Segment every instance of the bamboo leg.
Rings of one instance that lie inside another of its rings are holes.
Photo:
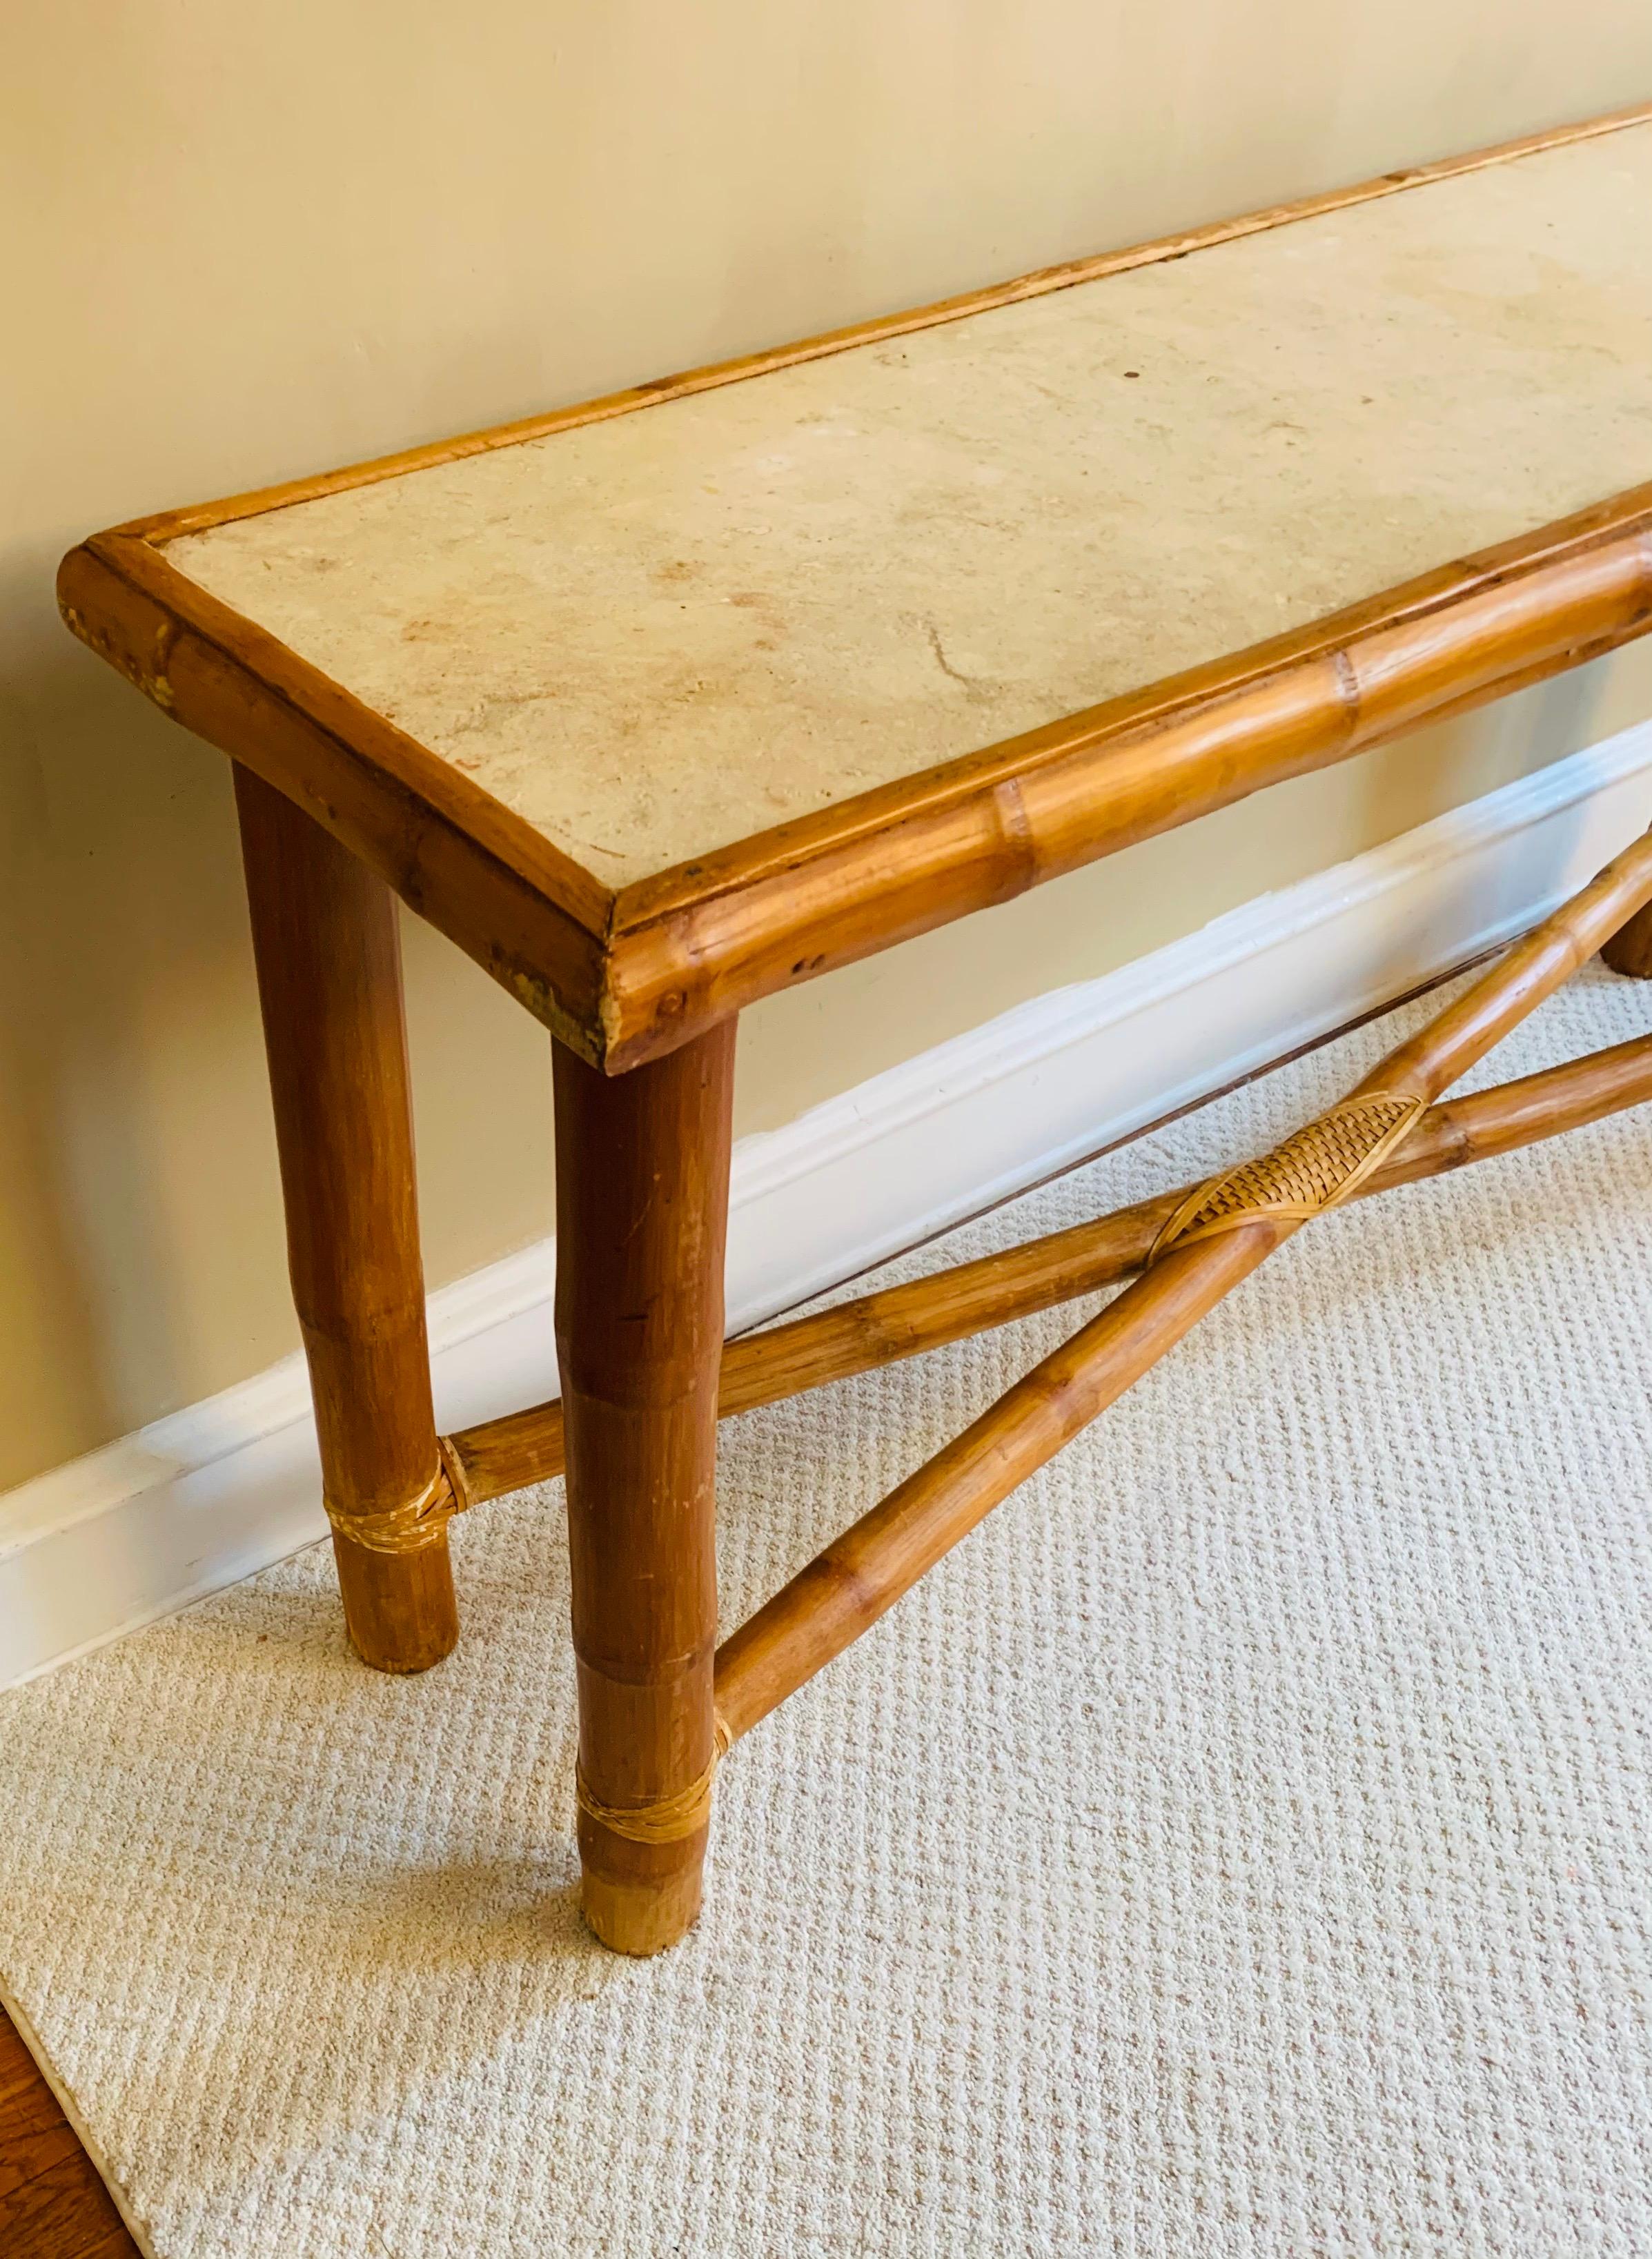
[[[734,1038],[731,1020],[659,1060],[610,1080],[556,1044],[558,1264],[556,1323],[565,1415],[573,1629],[580,1698],[579,1828],[586,1919],[602,1942],[627,1954],[651,1955],[680,1939],[698,1914],[716,1750],[712,1678],[716,1621],[714,1488]]]
[[[347,1628],[362,1659],[385,1671],[417,1671],[437,1663],[452,1649],[459,1628],[445,1531],[446,1490],[432,1415],[395,905],[384,884],[281,794],[238,766],[236,788],[287,1218],[290,1273],[312,1382],[325,1489]],[[360,1536],[339,1529],[339,1517],[349,1517]]]

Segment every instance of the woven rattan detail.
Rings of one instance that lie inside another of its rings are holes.
[[[1325,1212],[1349,1196],[1403,1141],[1425,1107],[1422,1099],[1378,1092],[1345,1101],[1295,1133],[1271,1152],[1200,1185],[1165,1222],[1148,1258],[1154,1262],[1173,1247],[1211,1236],[1260,1216],[1300,1222]]]

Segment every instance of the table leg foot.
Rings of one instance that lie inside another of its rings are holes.
[[[580,1693],[579,1833],[586,1918],[602,1942],[628,1955],[652,1955],[679,1940],[698,1915],[716,1751],[712,1679],[716,1621],[714,1493],[734,1037],[729,1022],[664,1058],[610,1080],[559,1045],[555,1048],[558,1229],[557,1330],[565,1417],[573,1635]]]
[[[360,1547],[334,1531],[333,1547],[347,1632],[359,1657],[374,1668],[391,1673],[417,1674],[441,1661],[456,1646],[459,1628],[456,1595],[446,1540],[410,1556],[388,1556]]]

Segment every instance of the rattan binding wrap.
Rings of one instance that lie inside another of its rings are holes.
[[[579,1810],[613,1833],[640,1844],[662,1844],[686,1839],[709,1824],[714,1778],[733,1736],[722,1715],[715,1715],[712,1753],[702,1772],[674,1795],[644,1806],[612,1806],[602,1802],[592,1793],[581,1766],[576,1760],[575,1778],[576,1799]]]
[[[336,1533],[367,1551],[390,1554],[417,1552],[443,1540],[448,1521],[471,1503],[445,1439],[438,1439],[438,1469],[425,1490],[417,1497],[390,1508],[370,1512],[352,1512],[324,1500],[328,1520]]]
[[[1426,1107],[1423,1099],[1378,1091],[1344,1101],[1298,1131],[1271,1151],[1198,1187],[1164,1224],[1149,1255],[1150,1265],[1171,1250],[1263,1216],[1299,1222],[1326,1212],[1350,1196],[1406,1137]]]

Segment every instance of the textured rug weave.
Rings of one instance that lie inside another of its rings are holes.
[[[605,1956],[574,1913],[566,1564],[557,1487],[478,1510],[454,1530],[466,1632],[459,1653],[421,1681],[390,1681],[352,1664],[320,1548],[0,1701],[0,1968],[139,2228],[160,2259],[631,2259],[995,2255],[1645,2254],[1652,2249],[1652,1111],[1346,1210],[1304,1233],[1068,1452],[1006,1504],[874,1632],[738,1748],[720,1778],[707,1915],[684,1947],[649,1964]],[[731,1623],[1073,1325],[1060,1313],[725,1427],[721,1575]],[[957,1257],[1062,1225],[1265,1146],[1335,1095],[1434,1002],[1411,1008],[951,1237]],[[1474,1080],[1490,1082],[1641,1031],[1652,991],[1595,972],[1542,1011]]]

